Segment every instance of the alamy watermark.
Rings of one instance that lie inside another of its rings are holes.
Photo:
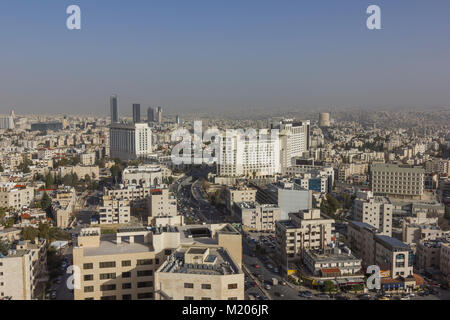
[[[69,16],[66,21],[66,26],[68,30],[81,30],[81,10],[80,6],[76,5],[71,5],[67,7],[66,12]],[[366,9],[366,14],[370,15],[366,21],[366,25],[369,30],[381,30],[381,8],[377,5],[371,5]]]

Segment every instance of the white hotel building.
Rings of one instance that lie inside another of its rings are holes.
[[[280,172],[279,145],[279,138],[278,131],[273,131],[265,129],[261,129],[253,136],[248,136],[243,132],[233,131],[229,131],[220,138],[219,147],[220,148],[218,160],[218,174],[222,176],[240,176],[257,177],[272,176]]]
[[[110,125],[110,153],[112,158],[119,158],[122,160],[132,160],[140,158],[147,158],[152,155],[152,132],[147,123],[124,124],[114,123]]]

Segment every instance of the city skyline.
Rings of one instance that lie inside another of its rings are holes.
[[[382,30],[369,31],[365,25],[368,2],[322,3],[286,1],[281,5],[266,1],[240,3],[229,0],[226,5],[195,0],[187,4],[136,1],[130,6],[116,1],[76,2],[82,9],[83,26],[81,31],[68,31],[65,27],[67,1],[39,3],[24,1],[5,1],[0,4],[0,40],[5,45],[2,54],[4,64],[0,82],[0,114],[13,109],[18,113],[63,113],[78,110],[83,113],[104,114],[109,108],[108,96],[113,92],[119,94],[122,107],[139,101],[143,106],[163,106],[169,112],[197,110],[295,109],[337,107],[387,108],[404,107],[449,107],[450,96],[446,88],[449,82],[448,39],[446,30],[450,30],[450,23],[446,17],[450,4],[437,0],[432,7],[418,1],[377,2],[382,11]]]

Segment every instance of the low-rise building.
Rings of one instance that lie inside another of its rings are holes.
[[[36,239],[33,244],[31,241],[16,241],[16,243],[10,243],[9,249],[6,255],[0,254],[0,299],[23,300],[31,300],[37,298],[42,289],[40,284],[48,280],[47,271],[47,260],[46,243],[45,239]]]
[[[247,230],[260,231],[275,231],[275,222],[279,220],[281,216],[281,212],[277,205],[269,204],[260,204],[256,202],[240,202],[238,203],[234,203],[234,207],[233,210],[237,216],[241,218],[242,225],[243,229]]]

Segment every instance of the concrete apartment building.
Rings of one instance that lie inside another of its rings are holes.
[[[379,234],[376,228],[366,223],[355,221],[350,221],[348,227],[348,242],[349,246],[354,252],[356,256],[362,259],[362,265],[364,269],[371,265],[376,265],[380,267],[382,276],[381,284],[383,290],[387,292],[394,291],[412,291],[420,282],[420,277],[413,273],[414,255],[410,246],[395,238]]]
[[[289,213],[293,212],[297,212],[301,210],[308,210],[312,208],[312,191],[306,190],[296,183],[291,180],[285,180],[280,181],[263,186],[257,186],[256,201],[263,204],[277,204],[281,211],[281,220],[289,220]]]
[[[450,243],[444,243],[446,244],[442,244],[440,254],[440,270],[448,286],[450,283]]]
[[[117,198],[110,196],[104,195],[102,201],[102,205],[99,209],[99,222],[101,225],[106,224],[125,224],[131,222],[131,216],[130,201],[125,199]]]
[[[0,184],[0,207],[7,208],[12,208],[16,210],[20,210],[24,208],[29,206],[32,202],[34,198],[34,187],[28,187],[24,185],[20,185],[13,183],[7,182],[9,183],[4,183]]]
[[[280,220],[281,214],[281,210],[276,205],[270,204],[260,204],[256,202],[235,202],[233,210],[237,216],[241,218],[242,226],[245,230],[262,231],[274,231],[276,221]]]
[[[126,186],[122,185],[118,185],[120,186],[106,187],[104,188],[103,193],[105,196],[109,196],[118,199],[129,200],[131,208],[144,208],[147,203],[147,197],[149,196],[151,188],[145,186],[137,185],[130,185]]]
[[[161,217],[174,217],[178,215],[177,206],[177,201],[174,195],[170,192],[168,188],[159,188],[157,189],[152,189],[149,196],[147,201],[148,213],[148,224],[150,225],[154,224],[156,218]]]
[[[305,250],[312,250],[325,249],[334,240],[333,235],[334,230],[333,223],[336,222],[332,219],[321,219],[320,210],[316,209],[312,209],[289,214],[290,220],[280,220],[276,222],[276,239],[277,247],[281,255],[281,261],[287,261],[287,263],[295,263],[303,261],[303,255]],[[286,266],[286,263],[281,264]]]
[[[228,212],[232,212],[234,202],[252,202],[256,201],[256,196],[257,190],[254,188],[249,187],[245,186],[237,186],[233,187],[229,187],[226,189],[225,196],[225,201]]]
[[[440,270],[440,257],[441,249],[442,245],[450,242],[444,239],[439,239],[435,240],[427,240],[421,241],[417,244],[415,258],[415,265],[420,272],[424,272],[431,269],[436,270]]]
[[[332,248],[331,247],[324,250],[306,250],[304,256],[304,263],[308,272],[314,277],[318,277],[323,280],[330,279],[334,280],[343,277],[348,279],[348,277],[356,276],[360,282],[363,275],[361,272],[361,264],[362,260],[357,258],[352,254],[350,249],[346,247],[340,248],[336,247]],[[348,282],[354,282],[353,278]]]
[[[16,244],[11,244],[10,248],[6,256],[0,253],[0,299],[23,300],[31,300],[36,298],[42,289],[40,284],[48,280],[47,271],[47,262],[46,241],[43,239],[36,239],[34,243],[27,241],[20,241]]]
[[[96,156],[95,152],[85,152],[87,153],[80,154],[80,163],[85,166],[92,166],[95,164]]]
[[[230,266],[236,266],[235,273],[242,274],[242,283],[226,274],[216,277],[209,277],[211,289],[205,288],[205,292],[197,296],[190,294],[196,299],[211,296],[212,292],[221,291],[215,285],[220,282],[238,284],[238,292],[234,287],[223,293],[224,297],[234,297],[243,298],[243,290],[244,276],[241,270],[242,258],[242,239],[240,233],[228,224],[207,225],[197,225],[178,227],[130,228],[119,229],[116,235],[100,235],[100,228],[90,228],[82,230],[73,252],[74,265],[78,266],[81,272],[80,287],[74,290],[75,300],[125,300],[184,299],[177,294],[184,292],[178,290],[180,273],[167,270],[163,268],[168,257],[179,257],[175,252],[182,252],[187,248],[194,247],[209,248],[210,255],[219,252],[222,257],[217,257],[218,261],[228,262]],[[197,281],[205,282],[204,278],[201,274]],[[160,279],[156,274],[156,270],[162,275]],[[162,289],[159,282],[164,282]],[[197,282],[194,278],[192,284]],[[192,276],[196,276],[195,271]]]
[[[353,220],[363,222],[373,226],[383,235],[392,236],[393,211],[394,207],[388,198],[384,197],[374,197],[371,191],[367,192],[358,192],[353,207]]]
[[[425,171],[422,167],[418,166],[391,164],[374,164],[371,168],[372,190],[375,195],[382,195],[390,197],[405,199],[413,199],[420,200],[424,191],[424,177]]]
[[[427,218],[427,215],[425,211],[421,211],[423,212],[418,212],[416,217],[407,217],[403,219],[402,224],[402,241],[407,244],[415,246],[417,244],[421,241],[434,240],[445,237],[447,233],[440,229],[438,222],[438,218]]]

